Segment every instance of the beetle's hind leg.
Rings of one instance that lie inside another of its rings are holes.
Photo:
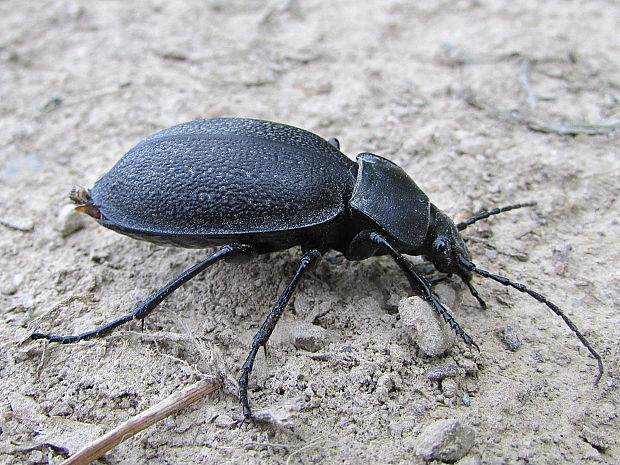
[[[303,274],[314,267],[321,257],[321,253],[318,250],[312,249],[304,254],[293,277],[285,289],[280,296],[255,335],[253,339],[251,349],[241,370],[241,375],[239,379],[239,396],[242,406],[245,419],[252,419],[252,414],[249,404],[247,390],[249,379],[257,353],[261,346],[264,347],[272,333],[280,317],[287,305],[291,296]]]
[[[201,262],[187,270],[136,306],[130,313],[114,320],[95,329],[77,335],[65,336],[58,336],[40,333],[33,333],[30,339],[46,339],[52,342],[65,343],[71,343],[87,339],[101,337],[109,333],[118,326],[135,319],[143,320],[149,314],[166,298],[182,285],[210,266],[222,260],[232,259],[233,257],[248,256],[254,255],[254,251],[251,246],[243,244],[232,244],[223,246],[216,252]]]

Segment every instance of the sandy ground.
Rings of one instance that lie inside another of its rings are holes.
[[[620,463],[618,365],[620,352],[618,195],[620,191],[619,120],[620,102],[620,4],[615,1],[337,1],[102,1],[0,1],[0,232],[0,463],[58,463],[95,437],[207,374],[224,378],[224,388],[117,447],[100,462],[112,464],[253,463],[421,463],[419,436],[439,419],[456,419],[473,435],[473,444],[459,464],[503,464]],[[474,280],[490,307],[482,312],[460,283],[451,283],[454,315],[481,346],[478,358],[461,341],[440,357],[422,356],[398,313],[398,302],[409,294],[405,281],[389,257],[333,264],[326,260],[304,280],[254,371],[250,393],[254,408],[278,420],[269,423],[233,427],[240,410],[233,386],[255,330],[291,275],[300,251],[292,250],[241,265],[221,264],[185,286],[148,319],[144,333],[136,323],[103,339],[62,346],[27,340],[34,329],[74,334],[126,313],[133,305],[209,252],[163,248],[122,237],[87,220],[83,229],[65,236],[58,230],[72,184],[91,186],[125,151],[156,130],[187,120],[219,116],[245,116],[285,122],[340,140],[347,156],[370,150],[401,164],[441,209],[461,220],[480,210],[518,201],[538,200],[538,207],[504,214],[466,231],[478,266],[522,281],[563,307],[604,358],[606,373],[595,388],[596,364],[560,319],[534,300],[479,277]],[[326,330],[316,353],[293,347],[290,336],[308,323]],[[513,352],[500,336],[510,326],[522,342]],[[430,380],[427,373],[439,369],[453,376],[442,381]]]

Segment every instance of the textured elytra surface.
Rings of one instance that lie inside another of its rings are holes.
[[[328,222],[344,211],[353,186],[353,179],[349,171],[352,162],[324,140],[306,131],[282,124],[246,119],[213,119],[188,122],[159,132],[140,143],[121,158],[113,168],[96,182],[91,192],[94,204],[100,207],[105,223],[133,230],[167,234],[196,235],[240,234],[297,229]]]

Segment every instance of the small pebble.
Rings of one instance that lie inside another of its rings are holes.
[[[449,378],[458,376],[459,370],[457,366],[453,365],[442,365],[431,370],[427,372],[426,376],[429,380],[434,381],[440,381],[446,379],[444,378]]]
[[[376,383],[375,394],[377,398],[380,402],[386,402],[389,398],[389,392],[394,389],[394,383],[392,374],[382,374],[379,378]]]
[[[21,285],[23,283],[24,279],[23,275],[19,274],[14,274],[11,280],[7,280],[3,282],[0,286],[0,292],[5,295],[11,295],[15,294]]]
[[[233,419],[231,416],[224,414],[217,416],[214,421],[214,424],[219,427],[224,428],[229,428],[233,426],[237,423],[237,420]]]
[[[447,419],[443,420],[438,420],[428,426],[413,440],[412,445],[413,452],[417,455],[427,460],[439,460],[444,462],[453,463],[465,456],[474,444],[474,431],[471,427],[464,425],[457,420],[453,419]]]
[[[285,403],[277,405],[272,405],[264,410],[254,412],[253,417],[256,421],[282,427],[292,422],[298,413],[303,407],[301,399],[288,399]]]
[[[44,457],[43,452],[38,450],[33,450],[28,456],[28,462],[26,463],[33,464],[37,464],[46,463],[48,458]]]
[[[508,349],[514,352],[518,350],[521,346],[521,342],[519,337],[515,330],[511,326],[507,326],[501,331],[500,336],[501,339],[504,343]]]
[[[477,373],[478,371],[478,366],[476,362],[472,360],[468,359],[459,359],[457,363],[462,369],[464,369],[466,374],[470,374]]]
[[[65,237],[83,228],[86,223],[86,216],[74,210],[74,205],[65,205],[58,214],[55,229],[64,237]]]
[[[420,297],[415,296],[402,299],[398,304],[398,308],[402,323],[411,330],[410,335],[412,339],[425,354],[431,356],[436,356],[445,352],[455,344],[456,340],[455,333],[441,320],[430,304]]]
[[[446,379],[441,382],[441,386],[442,392],[446,398],[452,398],[456,396],[458,389],[458,385],[453,379],[449,378],[447,379]]]
[[[533,352],[531,355],[532,359],[538,363],[543,363],[544,361],[544,357],[538,352]]]
[[[306,323],[299,323],[292,328],[289,334],[289,339],[296,348],[312,352],[316,352],[324,347],[328,339],[328,331],[322,327]]]

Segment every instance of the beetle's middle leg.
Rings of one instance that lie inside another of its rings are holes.
[[[81,334],[68,336],[60,336],[38,333],[33,333],[30,339],[46,339],[52,342],[67,343],[104,336],[120,325],[135,319],[142,320],[149,314],[166,298],[182,285],[210,266],[222,260],[228,260],[234,257],[250,256],[254,255],[254,251],[253,247],[243,244],[232,244],[223,246],[216,252],[201,262],[195,265],[181,274],[136,306],[132,312],[90,331],[85,332]]]
[[[280,296],[255,335],[253,339],[251,349],[243,366],[241,371],[242,373],[239,379],[239,397],[242,404],[244,417],[249,420],[252,416],[248,399],[247,390],[249,379],[257,353],[261,346],[264,347],[272,333],[280,317],[287,305],[291,296],[303,274],[314,267],[321,257],[321,253],[315,249],[311,249],[302,256],[297,269],[293,277],[285,289]]]

